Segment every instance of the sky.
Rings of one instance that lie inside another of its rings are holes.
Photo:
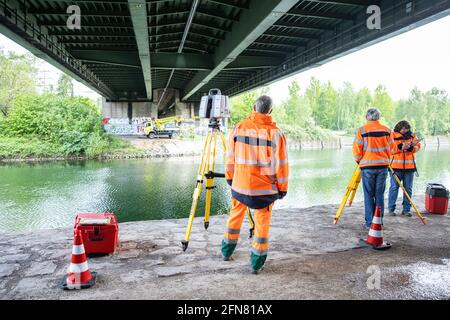
[[[308,85],[312,76],[322,81],[331,81],[334,87],[341,87],[346,80],[351,83],[356,90],[366,87],[373,91],[380,84],[384,84],[392,98],[396,100],[408,97],[411,90],[416,86],[421,90],[426,91],[435,86],[445,90],[450,94],[450,16],[443,18],[384,41],[329,62],[323,65],[298,74],[272,84],[269,93],[276,104],[288,97],[288,85],[294,79],[298,81],[301,89],[305,89]]]
[[[410,90],[416,86],[421,90],[426,91],[435,86],[450,93],[450,43],[449,39],[450,25],[450,16],[440,19],[400,35],[347,55],[320,66],[271,84],[269,93],[277,105],[288,97],[288,85],[293,79],[297,80],[302,89],[306,88],[312,76],[322,81],[331,81],[334,87],[339,88],[345,82],[350,82],[356,90],[365,87],[373,91],[379,84],[384,84],[391,96],[396,100],[408,97]],[[42,60],[38,59],[40,68],[39,78],[42,85],[56,84],[61,71]],[[24,54],[28,51],[7,38],[0,34],[0,46],[5,50]],[[82,84],[75,81],[75,94],[88,96],[96,100],[99,95]]]

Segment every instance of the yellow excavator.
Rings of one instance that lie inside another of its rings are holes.
[[[182,123],[193,123],[201,119],[197,116],[192,118],[186,119],[179,116],[172,116],[174,117],[169,117],[158,119],[152,119],[147,123],[145,125],[144,129],[144,133],[148,138],[153,139],[159,137],[167,137],[170,139],[179,135],[180,131],[180,127]]]

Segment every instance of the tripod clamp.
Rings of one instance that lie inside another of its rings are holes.
[[[214,171],[209,171],[209,172],[205,174],[205,178],[208,179],[221,178],[225,178],[225,174],[221,173],[213,172]],[[207,187],[204,189],[209,190],[214,189],[217,187],[215,186],[210,186],[212,187]]]

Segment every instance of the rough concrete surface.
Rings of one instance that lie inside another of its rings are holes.
[[[260,275],[251,275],[249,267],[249,252],[250,244],[247,221],[243,226],[240,242],[233,261],[225,262],[220,259],[220,244],[225,225],[226,216],[212,216],[209,229],[205,232],[201,216],[195,220],[191,239],[187,253],[181,250],[180,242],[184,236],[187,219],[123,223],[119,225],[120,247],[114,255],[88,258],[89,269],[98,273],[97,284],[90,289],[75,291],[64,291],[58,288],[70,262],[73,237],[71,229],[46,230],[23,234],[0,234],[0,299],[421,299],[450,299],[450,216],[426,215],[427,225],[422,225],[417,217],[385,217],[384,237],[394,245],[390,250],[382,251],[358,247],[358,238],[367,238],[367,233],[362,227],[363,218],[362,203],[356,203],[351,207],[346,209],[338,225],[331,224],[338,205],[318,206],[300,209],[274,210],[272,219],[269,257],[264,270]],[[416,197],[415,201],[423,211],[423,197]]]

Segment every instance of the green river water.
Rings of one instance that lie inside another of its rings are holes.
[[[25,164],[0,164],[0,232],[20,232],[32,230],[73,226],[74,217],[81,212],[114,212],[120,222],[159,219],[182,218],[189,215],[193,190],[199,161],[198,157],[184,158],[98,161],[56,162]],[[354,166],[350,148],[337,150],[291,151],[289,155],[290,167],[290,185],[288,194],[285,199],[277,202],[274,208],[303,207],[322,204],[340,203]],[[415,181],[414,192],[424,194],[427,182],[438,182],[450,187],[450,149],[432,150],[423,150],[418,154],[417,161],[420,175]],[[225,180],[216,180],[218,187],[213,192],[212,214],[226,214],[229,209],[230,192]],[[197,211],[198,216],[203,215],[204,205],[203,196]],[[358,190],[356,201],[362,200],[362,190]],[[223,172],[223,165],[218,164],[216,171]]]

